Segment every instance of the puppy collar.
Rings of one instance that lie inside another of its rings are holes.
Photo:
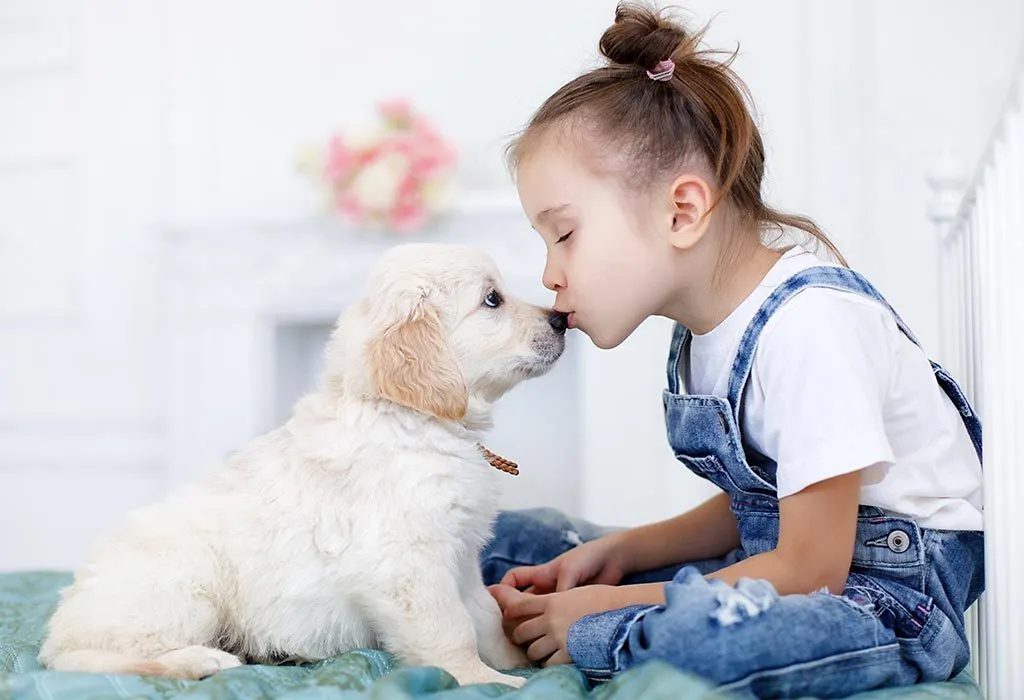
[[[487,462],[496,469],[514,476],[519,474],[518,468],[517,464],[497,455],[489,450],[481,444],[477,444]]]

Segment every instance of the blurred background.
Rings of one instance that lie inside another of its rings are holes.
[[[81,562],[88,545],[132,508],[160,497],[287,416],[292,401],[315,380],[324,339],[338,311],[359,294],[366,268],[385,247],[406,240],[461,240],[491,250],[515,291],[542,304],[552,300],[539,283],[544,251],[521,211],[501,156],[507,141],[551,91],[596,62],[598,37],[613,18],[615,0],[441,0],[244,2],[228,0],[0,0],[0,570],[71,567]],[[694,27],[713,19],[708,45],[741,52],[734,65],[752,90],[768,150],[768,197],[780,207],[812,216],[886,295],[929,348],[937,337],[935,235],[927,217],[928,173],[944,152],[968,169],[981,154],[1021,53],[1024,13],[1022,0],[693,0],[682,7]],[[517,388],[500,406],[490,448],[521,464],[522,475],[506,480],[505,506],[552,505],[606,524],[629,525],[667,516],[702,501],[711,491],[674,462],[663,435],[661,402],[669,324],[652,320],[615,351],[597,351],[578,333],[554,373]],[[323,186],[298,167],[339,132],[374,115],[380,100],[406,100],[458,153],[448,211],[428,226],[401,233],[378,232],[326,207]]]

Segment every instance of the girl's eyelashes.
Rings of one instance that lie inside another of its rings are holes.
[[[571,231],[567,233],[558,238],[555,242],[555,244],[559,244],[565,242],[573,233],[573,231]]]

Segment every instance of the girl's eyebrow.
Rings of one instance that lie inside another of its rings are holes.
[[[549,208],[542,211],[537,215],[536,219],[539,224],[546,219],[565,210],[569,205],[567,203],[558,206]]]

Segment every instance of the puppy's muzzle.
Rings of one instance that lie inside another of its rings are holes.
[[[567,314],[552,311],[545,311],[543,317],[546,323],[537,326],[531,343],[534,356],[533,371],[542,373],[548,370],[561,356],[565,347],[565,338],[568,325]]]

